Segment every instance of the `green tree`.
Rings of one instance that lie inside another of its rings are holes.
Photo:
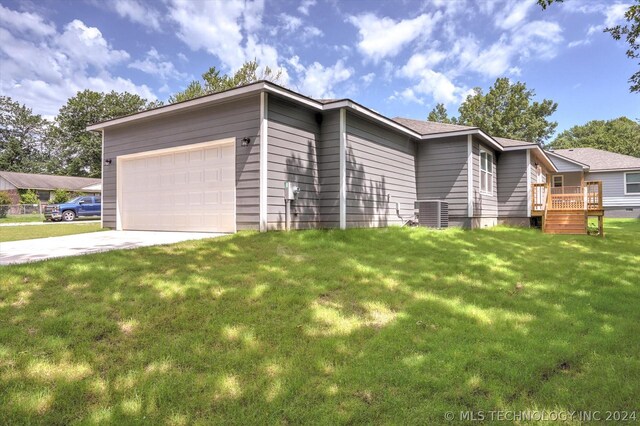
[[[261,69],[256,59],[252,61],[247,61],[232,75],[222,75],[220,70],[215,67],[212,67],[202,75],[202,82],[196,80],[191,82],[184,91],[179,92],[171,96],[168,101],[170,103],[180,102],[192,99],[197,97],[219,92],[237,87],[261,80],[267,80],[280,84],[283,77],[283,70],[274,71],[268,67]]]
[[[625,38],[629,46],[626,52],[627,57],[634,59],[640,58],[640,0],[635,0],[636,4],[631,4],[624,14],[627,24],[605,28],[603,32],[608,32],[615,40],[619,40]],[[636,71],[629,79],[630,87],[630,92],[640,92],[640,71]],[[562,3],[564,0],[538,0],[537,2],[544,10],[553,3]]]
[[[60,166],[62,174],[80,176],[101,177],[101,135],[86,131],[87,126],[94,123],[119,117],[162,105],[158,102],[150,102],[136,94],[111,92],[107,93],[101,93],[89,90],[84,90],[68,100],[66,104],[61,108],[55,119],[57,125],[52,132],[52,138],[56,140],[59,145],[60,155],[62,159]]]
[[[582,147],[590,147],[633,156],[640,157],[640,123],[633,121],[626,117],[621,117],[611,120],[592,120],[583,125],[578,125],[562,132],[551,142],[550,146],[556,149],[560,149]]]
[[[0,218],[6,218],[9,210],[9,205],[11,205],[12,201],[10,196],[9,195],[6,191],[0,191]]]
[[[31,109],[5,96],[0,96],[0,170],[30,173],[41,173],[46,172],[46,162],[50,156],[46,155],[47,136],[49,131],[50,123],[39,115],[33,114]]]
[[[450,124],[455,124],[457,120],[455,117],[449,117],[446,107],[442,103],[438,103],[434,108],[428,115],[428,121],[443,123]]]
[[[63,189],[56,189],[52,198],[51,202],[54,204],[59,204],[64,203],[70,200],[70,193],[67,191]]]
[[[36,192],[32,190],[28,190],[20,195],[20,203],[22,204],[26,204],[30,205],[35,204],[39,204],[39,200]]]
[[[557,126],[557,122],[547,120],[557,110],[557,103],[545,98],[542,102],[532,101],[535,92],[527,88],[525,83],[517,82],[512,84],[508,78],[498,78],[486,94],[479,88],[475,88],[473,94],[469,95],[459,108],[458,124],[476,126],[493,136],[503,137],[541,143],[550,137]]]

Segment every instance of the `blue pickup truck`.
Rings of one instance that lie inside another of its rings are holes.
[[[44,212],[45,220],[49,221],[59,221],[61,220],[69,222],[81,217],[101,216],[101,197],[97,196],[79,196],[65,203],[45,206]]]

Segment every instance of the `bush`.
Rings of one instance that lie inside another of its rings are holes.
[[[21,200],[20,203],[22,204],[26,204],[30,205],[39,204],[39,200],[37,194],[32,190],[28,190],[20,195]]]
[[[7,214],[10,206],[12,202],[10,197],[8,193],[4,191],[0,191],[0,218],[4,218],[7,217]]]
[[[59,204],[64,203],[70,200],[71,196],[69,192],[63,189],[56,189],[52,198],[51,203],[55,204]]]

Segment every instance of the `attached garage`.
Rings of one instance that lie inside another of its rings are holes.
[[[117,162],[118,201],[117,205],[118,221],[118,229],[129,230],[206,232],[236,232],[235,197],[235,138],[227,139],[135,154],[119,156]]]

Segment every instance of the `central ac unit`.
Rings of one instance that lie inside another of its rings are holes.
[[[436,228],[447,228],[449,223],[448,210],[448,204],[446,201],[438,200],[419,200],[415,202],[415,207],[418,213],[418,222],[419,226],[422,226]]]

